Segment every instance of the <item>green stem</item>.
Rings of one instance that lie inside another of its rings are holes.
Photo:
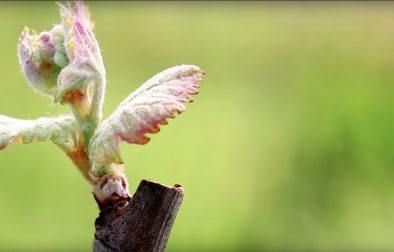
[[[95,131],[99,125],[102,119],[102,111],[104,99],[104,94],[106,86],[106,82],[105,71],[100,71],[101,74],[99,76],[96,84],[94,87],[93,98],[92,96],[91,110],[92,120],[91,120],[93,131]]]
[[[89,144],[89,142],[94,133],[95,129],[92,126],[92,117],[90,113],[91,112],[87,113],[83,110],[81,110],[79,106],[75,106],[75,104],[71,104],[71,108],[79,126],[84,145],[86,148]]]

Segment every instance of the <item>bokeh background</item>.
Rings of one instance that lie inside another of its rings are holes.
[[[181,183],[185,188],[186,196],[168,243],[168,251],[305,251],[361,251],[394,250],[394,109],[394,3],[286,2],[89,2],[107,70],[108,82],[104,112],[107,117],[122,99],[154,74],[170,66],[185,63],[201,66],[207,73],[195,102],[187,106],[187,111],[169,124],[145,146],[122,145],[122,153],[133,193],[141,179],[148,178],[167,184]],[[97,209],[88,185],[64,154],[51,142],[27,145],[13,144],[0,153],[0,251],[90,251]],[[34,93],[26,83],[20,71],[16,55],[16,44],[19,33],[26,24],[38,30],[48,29],[60,20],[54,2],[0,2],[0,113],[20,118],[34,118],[68,112],[68,108],[53,104],[48,98]]]

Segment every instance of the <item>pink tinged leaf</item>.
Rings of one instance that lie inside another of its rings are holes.
[[[56,88],[57,77],[62,67],[54,61],[54,55],[57,54],[59,58],[61,55],[61,50],[57,51],[57,45],[63,34],[57,30],[56,39],[54,31],[56,26],[50,31],[48,32],[45,31],[38,34],[33,30],[26,27],[25,28],[20,35],[18,43],[18,50],[19,62],[26,79],[31,86],[36,90],[47,95],[52,95]]]
[[[98,90],[103,93],[104,88],[97,88],[98,85],[105,85],[105,71],[99,46],[93,32],[93,24],[90,19],[90,15],[87,7],[81,1],[77,1],[63,5],[58,3],[61,15],[63,26],[65,33],[65,43],[67,55],[70,63],[61,73],[58,82],[55,98],[55,102],[65,103],[70,101],[66,100],[68,92],[78,91],[86,95],[89,84],[95,84],[95,93]],[[103,94],[95,96],[99,97],[98,106],[101,107]]]
[[[199,67],[191,65],[183,65],[170,68],[156,75],[150,79],[126,98],[108,119],[103,122],[101,126],[91,140],[89,146],[89,151],[91,160],[97,168],[114,163],[121,162],[119,150],[119,141],[109,141],[109,139],[118,139],[133,144],[146,144],[151,139],[145,134],[153,134],[160,131],[159,125],[167,125],[167,118],[174,118],[176,114],[182,113],[185,109],[183,102],[192,102],[191,95],[198,93],[199,84],[204,73]],[[112,152],[114,156],[101,154]]]

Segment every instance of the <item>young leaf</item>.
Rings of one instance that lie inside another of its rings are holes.
[[[68,60],[65,54],[64,44],[63,46],[64,38],[63,28],[59,25],[55,25],[49,32],[45,31],[38,34],[26,26],[20,35],[18,43],[18,55],[23,74],[30,85],[37,91],[47,95],[53,95],[56,89],[58,75],[63,67],[68,64]]]
[[[19,119],[13,118],[3,115],[0,114],[0,126],[6,125],[14,123],[18,123],[19,121]]]
[[[60,10],[63,26],[65,33],[65,48],[70,64],[62,70],[59,76],[56,94],[55,95],[55,102],[67,103],[70,102],[72,103],[76,96],[80,98],[89,96],[87,91],[90,84],[95,88],[92,96],[87,99],[92,101],[91,107],[91,111],[93,122],[96,126],[101,119],[104,94],[106,82],[104,66],[99,46],[93,32],[93,24],[90,19],[88,8],[80,1],[68,3],[66,6],[58,3]]]
[[[119,140],[125,141],[131,144],[146,144],[150,139],[144,134],[149,133],[157,133],[159,130],[159,125],[167,124],[166,118],[174,118],[176,113],[180,113],[184,111],[185,107],[182,103],[192,101],[191,95],[198,93],[199,84],[204,73],[199,67],[191,65],[183,65],[170,68],[156,75],[145,83],[122,102],[108,119],[103,122],[101,126],[91,140],[89,146],[90,159],[97,170],[112,163],[122,163],[119,151]]]
[[[48,117],[44,117],[34,120],[24,120],[12,118],[2,115],[0,115],[0,150],[4,148],[9,144],[14,142],[31,143],[33,140],[44,141],[49,139],[58,144],[67,142],[71,140],[71,135],[75,133],[75,119],[70,116]]]

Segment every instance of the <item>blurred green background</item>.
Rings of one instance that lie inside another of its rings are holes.
[[[207,73],[195,102],[187,106],[187,111],[162,129],[147,146],[121,145],[132,193],[143,177],[167,184],[181,183],[185,188],[186,196],[168,243],[168,251],[216,251],[351,250],[355,251],[394,250],[394,143],[394,114],[393,105],[394,83],[394,3],[378,3],[214,2],[150,2],[89,2],[107,70],[108,81],[104,114],[108,117],[120,101],[147,79],[165,68],[182,63],[194,64],[203,68]],[[39,250],[90,251],[97,209],[88,185],[64,154],[51,142],[27,145],[13,144],[0,153],[0,250]],[[0,2],[0,113],[21,118],[31,118],[68,112],[68,108],[53,104],[48,98],[34,93],[24,80],[17,61],[16,44],[19,33],[26,24],[37,30],[48,29],[59,20],[57,8],[53,2]]]

